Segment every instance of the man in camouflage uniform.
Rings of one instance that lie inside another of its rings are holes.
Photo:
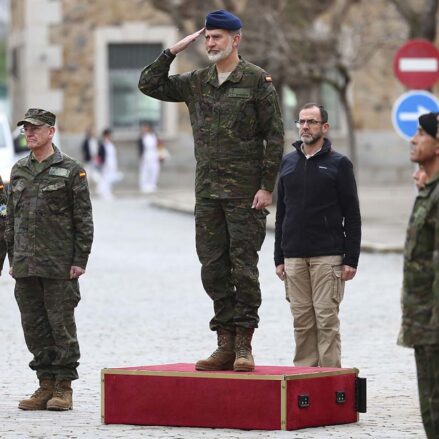
[[[5,243],[4,237],[7,209],[7,200],[3,182],[0,175],[0,276],[3,269],[4,262],[7,252],[6,241]]]
[[[419,117],[419,129],[411,141],[410,160],[421,165],[427,176],[427,182],[420,190],[414,205],[407,231],[404,260],[404,273],[402,295],[402,323],[398,341],[399,345],[415,348],[421,414],[428,439],[439,438],[439,256],[438,252],[439,246],[439,133],[437,117],[439,113],[429,113]]]
[[[20,310],[26,345],[34,357],[28,366],[35,370],[41,386],[30,398],[20,401],[19,408],[25,410],[72,410],[72,396],[71,381],[78,378],[77,369],[80,353],[77,339],[74,310],[80,299],[78,278],[84,274],[93,239],[92,211],[86,174],[81,165],[61,152],[51,141],[55,132],[55,115],[42,109],[30,109],[17,125],[22,125],[31,154],[16,163],[12,170],[8,204],[8,216],[5,236],[9,252],[11,275],[16,279],[15,296]]]
[[[214,304],[214,316],[209,325],[218,335],[218,348],[209,358],[196,362],[197,370],[225,370],[250,371],[254,369],[251,345],[253,330],[259,325],[258,309],[261,303],[257,264],[259,251],[265,238],[267,206],[272,203],[272,193],[283,151],[283,127],[277,95],[270,76],[261,69],[238,56],[238,47],[241,37],[241,22],[237,17],[225,11],[215,11],[206,16],[206,27],[186,37],[165,51],[151,64],[142,71],[138,88],[145,94],[164,101],[185,102],[188,107],[195,141],[196,173],[196,204],[195,211],[197,252],[202,265],[201,274],[203,285]],[[168,76],[170,66],[177,54],[186,48],[201,35],[204,35],[207,55],[214,64],[210,67],[184,74]]]

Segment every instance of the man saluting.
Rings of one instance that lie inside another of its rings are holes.
[[[254,369],[251,343],[254,330],[258,325],[258,311],[261,301],[257,264],[259,251],[265,238],[267,207],[272,201],[272,193],[283,151],[283,127],[277,95],[270,76],[260,68],[242,59],[238,54],[242,25],[240,19],[227,11],[221,10],[208,13],[204,28],[184,38],[166,50],[151,64],[142,71],[138,88],[145,94],[164,101],[185,102],[189,110],[194,137],[196,163],[196,201],[195,212],[197,253],[202,266],[201,273],[202,283],[214,306],[214,315],[209,326],[218,335],[218,347],[211,356],[196,363],[197,370],[223,370],[250,371]],[[214,63],[210,67],[179,75],[168,76],[170,65],[177,55],[197,39],[204,34],[207,57]]]

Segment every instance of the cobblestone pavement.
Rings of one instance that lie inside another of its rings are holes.
[[[5,439],[42,438],[225,438],[356,438],[424,438],[419,414],[413,352],[395,345],[400,315],[399,302],[402,257],[394,254],[362,254],[357,277],[348,284],[341,310],[343,354],[343,366],[360,368],[360,376],[368,378],[368,413],[361,415],[359,424],[324,427],[289,432],[149,427],[100,424],[100,370],[105,367],[113,367],[194,361],[210,352],[215,345],[215,334],[209,331],[208,324],[212,311],[210,301],[203,291],[199,278],[199,266],[194,247],[194,222],[191,216],[150,207],[146,198],[125,197],[109,202],[94,200],[96,239],[87,273],[81,280],[82,299],[77,311],[78,334],[82,351],[79,380],[74,383],[74,410],[63,413],[42,411],[26,412],[17,409],[18,400],[31,393],[37,385],[34,373],[27,367],[30,357],[25,346],[13,293],[13,280],[4,274],[0,279],[0,290],[3,300],[0,309],[0,322],[3,339],[1,346],[0,379],[0,437]],[[260,267],[263,302],[260,312],[261,324],[254,337],[254,352],[257,364],[291,365],[294,346],[290,313],[280,281],[275,277],[272,260],[273,234],[269,233],[260,255]]]

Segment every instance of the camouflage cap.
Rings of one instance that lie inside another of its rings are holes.
[[[18,122],[17,126],[23,125],[25,123],[29,123],[35,125],[42,125],[46,124],[51,126],[55,125],[56,116],[52,113],[46,110],[34,108],[30,108],[26,113],[24,119]]]

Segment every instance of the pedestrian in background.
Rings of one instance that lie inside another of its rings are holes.
[[[98,157],[99,143],[97,137],[96,137],[94,128],[91,126],[88,127],[83,141],[81,147],[83,161],[85,170],[86,170],[89,179],[90,179],[94,182],[98,182],[97,168],[98,162]]]
[[[117,151],[112,139],[112,130],[108,128],[103,130],[101,144],[100,142],[98,153],[99,160],[100,174],[97,191],[105,199],[110,201],[113,197],[112,188],[114,183],[120,180],[121,178],[118,168]]]
[[[218,347],[209,358],[198,361],[195,367],[199,370],[221,370],[250,371],[254,369],[251,343],[254,330],[259,322],[258,309],[261,303],[261,295],[257,269],[258,253],[265,238],[267,207],[272,201],[272,194],[283,150],[283,127],[277,95],[270,75],[237,55],[242,25],[240,19],[227,11],[221,10],[208,13],[204,28],[184,38],[165,51],[150,65],[143,69],[138,88],[145,94],[164,101],[185,102],[188,107],[195,141],[196,173],[196,200],[195,213],[197,254],[202,265],[201,274],[204,289],[213,301],[215,315],[210,322],[210,329],[217,332]],[[168,76],[170,66],[177,54],[183,51],[200,36],[204,37],[207,54],[212,66],[186,74]]]
[[[21,320],[26,344],[33,357],[29,365],[36,373],[40,386],[30,398],[20,401],[19,408],[25,410],[68,410],[73,408],[71,381],[78,378],[77,370],[80,353],[77,337],[74,310],[80,299],[78,279],[85,271],[93,239],[92,211],[86,174],[81,165],[60,151],[52,142],[55,131],[55,115],[43,109],[29,109],[24,118],[16,124],[23,127],[30,154],[16,163],[11,172],[7,222],[5,235],[10,259],[10,273],[16,281],[15,295],[21,315]]]
[[[414,348],[415,353],[421,414],[425,431],[429,439],[439,439],[439,261],[438,257],[439,245],[439,144],[437,119],[439,113],[429,113],[419,117],[419,128],[411,141],[410,160],[422,167],[427,177],[426,183],[420,190],[414,204],[408,226],[405,246],[402,297],[402,321],[398,341],[399,345]]]
[[[344,293],[345,282],[355,276],[360,252],[361,230],[361,221],[357,188],[352,164],[348,158],[334,151],[331,142],[326,136],[329,130],[328,112],[320,104],[309,103],[302,107],[296,124],[299,130],[300,140],[293,143],[294,151],[284,156],[279,174],[275,234],[275,251],[274,256],[277,275],[284,283],[293,318],[295,345],[294,365],[302,366],[341,367],[341,350],[339,309]]]
[[[141,129],[139,141],[140,167],[139,165],[139,188],[142,193],[154,193],[157,189],[157,185],[160,169],[160,164],[159,145],[158,138],[150,123],[142,122],[140,127]]]
[[[7,209],[7,200],[6,193],[3,182],[0,175],[0,276],[3,269],[5,257],[6,257],[7,251],[6,243],[4,237],[6,223]]]

